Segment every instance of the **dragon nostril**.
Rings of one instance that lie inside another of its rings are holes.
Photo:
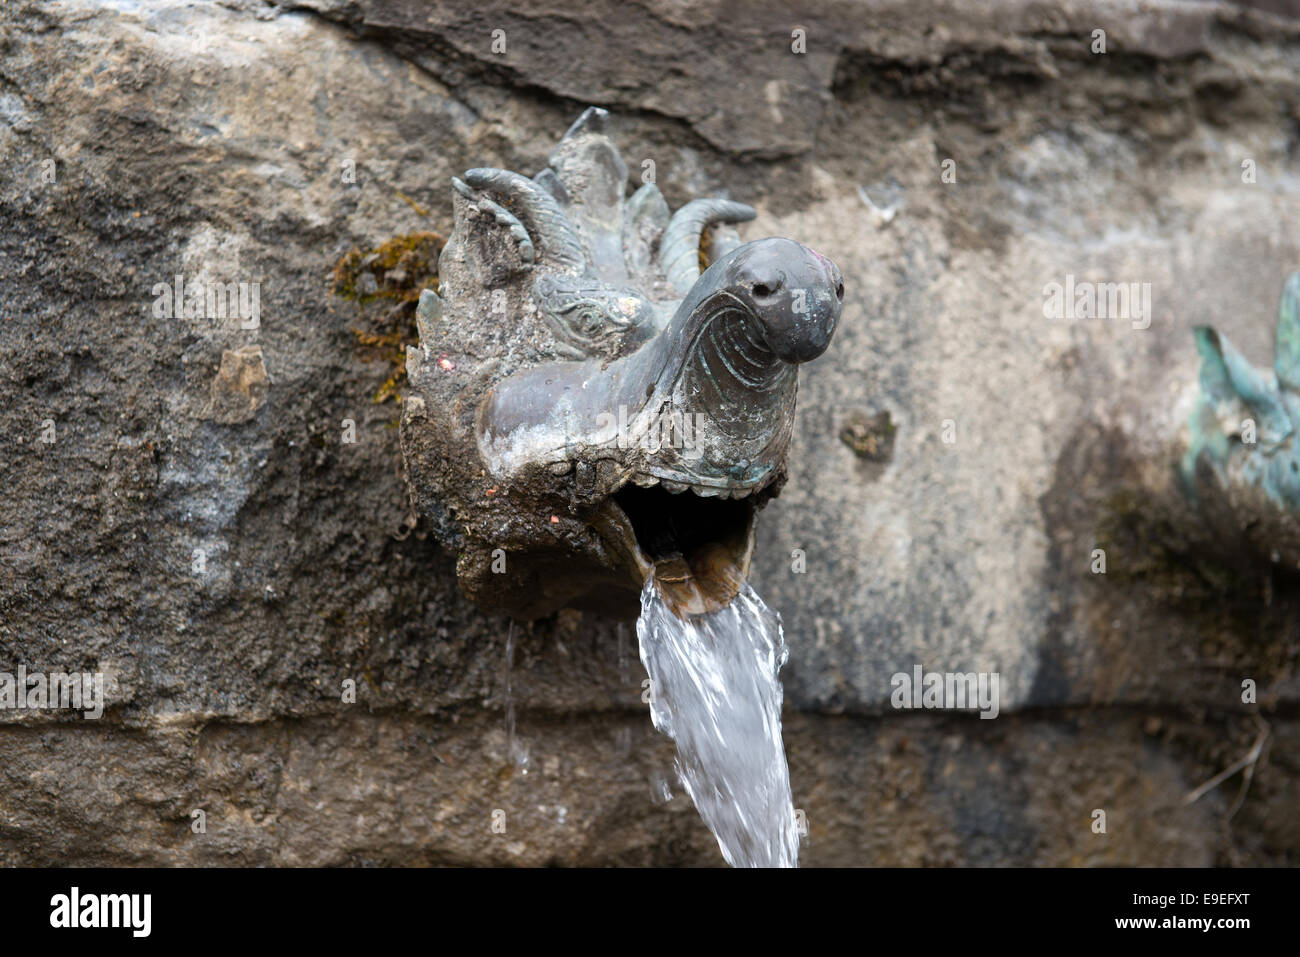
[[[836,285],[835,294],[837,299],[842,300],[844,296],[844,286],[842,282],[841,282]]]
[[[758,282],[753,285],[752,290],[755,297],[762,298],[768,298],[776,294],[781,287],[781,281],[778,279],[765,282]]]

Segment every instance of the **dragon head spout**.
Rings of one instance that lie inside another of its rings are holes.
[[[752,219],[753,209],[724,199],[694,199],[672,215],[655,185],[646,183],[625,199],[627,169],[605,131],[606,113],[591,108],[570,129],[541,173],[532,179],[502,170],[474,169],[454,181],[456,225],[440,262],[440,296],[426,291],[417,314],[422,342],[407,355],[411,385],[402,420],[403,449],[414,500],[445,544],[459,550],[458,573],[463,590],[481,605],[531,619],[571,604],[621,614],[635,612],[637,592],[650,574],[680,614],[702,613],[730,602],[748,571],[756,510],[780,489],[792,431],[798,364],[819,357],[828,347],[842,308],[844,284],[836,265],[802,244],[776,237],[742,244],[727,224]],[[701,273],[700,240],[707,229],[714,262]]]

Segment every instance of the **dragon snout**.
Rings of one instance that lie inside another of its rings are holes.
[[[817,358],[828,348],[841,312],[844,294],[842,275],[834,263],[802,244],[787,239],[771,238],[750,243],[736,249],[727,265],[731,290],[746,306],[759,322],[762,342],[777,357],[790,363],[801,363]]]

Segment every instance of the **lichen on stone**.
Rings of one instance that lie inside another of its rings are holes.
[[[356,352],[366,362],[387,362],[391,368],[389,374],[371,399],[380,404],[390,399],[401,401],[400,389],[406,378],[406,347],[419,341],[415,318],[415,306],[423,290],[430,289],[436,292],[439,286],[438,260],[446,240],[436,232],[422,231],[396,236],[370,250],[352,249],[339,260],[332,273],[332,294],[356,302],[360,325],[352,328]]]
[[[839,439],[861,459],[878,463],[887,462],[892,458],[894,442],[897,429],[888,410],[883,410],[872,416],[860,411],[851,412],[845,419],[839,430]]]

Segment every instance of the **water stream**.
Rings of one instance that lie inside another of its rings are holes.
[[[678,775],[704,821],[715,834],[726,862],[737,867],[795,867],[797,862],[799,840],[781,731],[782,688],[778,675],[788,656],[780,620],[746,582],[732,601],[720,610],[695,617],[680,618],[669,609],[651,575],[643,588],[637,629],[641,659],[651,680],[651,710],[654,727],[676,740]]]

